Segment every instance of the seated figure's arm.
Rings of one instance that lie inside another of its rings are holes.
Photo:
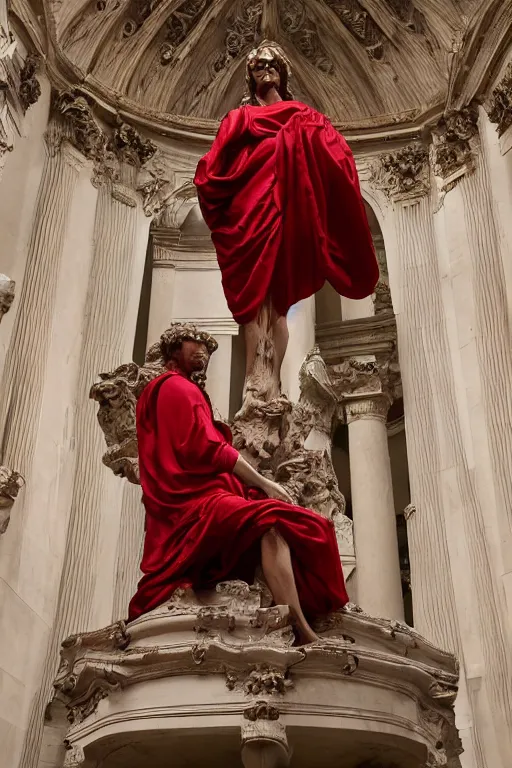
[[[185,380],[173,377],[162,386],[158,399],[158,422],[167,433],[177,460],[181,467],[195,474],[233,473],[248,485],[259,488],[270,497],[292,503],[288,493],[278,485],[260,475],[239,453],[230,443],[222,439],[218,432],[200,391]]]
[[[294,503],[286,490],[277,484],[265,478],[261,475],[239,454],[235,465],[233,471],[235,475],[248,485],[260,488],[268,496],[289,503]]]

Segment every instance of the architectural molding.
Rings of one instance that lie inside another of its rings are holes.
[[[346,422],[349,424],[355,421],[370,419],[375,419],[386,423],[387,417],[391,403],[391,399],[386,395],[381,395],[375,395],[371,397],[361,397],[361,399],[355,399],[346,403],[344,407]]]
[[[410,738],[413,751],[421,744],[455,768],[460,750],[452,707],[457,688],[457,663],[453,656],[438,649],[401,622],[372,618],[353,605],[316,622],[319,641],[302,648],[294,647],[289,615],[282,618],[280,629],[259,630],[264,614],[279,609],[262,607],[263,592],[242,582],[226,582],[210,593],[179,590],[169,602],[131,623],[128,628],[121,622],[96,632],[72,636],[62,644],[60,669],[55,682],[55,697],[67,706],[72,725],[67,735],[68,750],[77,749],[78,766],[82,744],[92,745],[106,735],[126,741],[126,725],[136,719],[140,726],[136,738],[142,739],[146,726],[153,729],[153,714],[165,717],[165,729],[180,727],[185,715],[213,714],[217,717],[239,714],[243,746],[259,741],[281,744],[283,751],[280,759],[287,756],[286,734],[280,719],[282,709],[296,717],[315,716],[343,718],[348,714],[364,718],[368,730],[388,733],[390,725],[403,734],[401,750]],[[161,686],[172,678],[174,688],[198,676],[199,667],[201,676],[208,675],[211,691],[223,691],[221,705],[203,700],[204,687],[193,687],[184,707],[175,701],[152,706],[155,680]],[[312,692],[311,679],[340,681],[334,700],[322,701]],[[379,690],[379,701],[385,701],[383,711],[376,712],[367,705],[372,689]],[[342,683],[348,676],[362,697],[346,697]],[[292,695],[288,669],[294,669],[294,686]],[[407,708],[391,706],[397,695]],[[137,696],[124,697],[128,688],[136,688]],[[137,709],[127,703],[137,701]]]
[[[213,318],[173,318],[173,322],[182,323],[191,323],[199,329],[206,331],[213,335],[221,335],[236,336],[239,332],[239,326],[231,317],[227,318],[221,318],[215,317]]]
[[[396,322],[394,314],[389,311],[373,316],[340,322],[334,322],[317,325],[316,336],[322,356],[328,365],[335,365],[349,358],[373,356],[388,357],[395,351],[397,341]]]

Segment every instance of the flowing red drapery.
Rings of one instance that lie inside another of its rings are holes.
[[[141,568],[144,574],[129,607],[129,620],[133,619],[167,601],[178,587],[210,588],[222,580],[240,579],[251,583],[260,557],[259,543],[264,533],[275,526],[290,546],[299,595],[305,613],[310,616],[321,615],[339,609],[348,601],[333,524],[316,513],[262,496],[261,492],[246,486],[231,473],[239,454],[232,446],[229,428],[213,420],[211,408],[202,390],[179,373],[169,372],[155,379],[143,391],[137,406],[137,427],[141,482],[146,513],[146,534]]]
[[[339,294],[356,300],[371,294],[377,282],[379,272],[352,153],[346,142],[325,116],[298,101],[284,101],[265,107],[245,106],[230,112],[223,121],[211,149],[199,162],[194,180],[204,218],[212,233],[228,305],[236,321],[242,325],[254,319],[265,298],[270,297],[276,310],[283,316],[293,304],[316,293],[327,280]]]

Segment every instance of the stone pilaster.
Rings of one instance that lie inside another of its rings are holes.
[[[57,616],[48,650],[42,685],[31,713],[31,727],[27,740],[21,765],[29,767],[38,751],[41,732],[42,715],[54,675],[59,643],[64,636],[77,628],[91,628],[110,621],[114,606],[119,534],[123,504],[123,485],[105,469],[100,469],[104,443],[88,399],[89,391],[98,371],[111,369],[132,354],[138,305],[148,237],[149,224],[136,193],[123,184],[123,200],[113,195],[110,182],[99,185],[94,228],[94,246],[82,334],[73,436],[76,447],[76,460],[71,492],[70,515]]]
[[[503,380],[511,375],[495,368],[508,359],[503,350],[508,338],[497,333],[491,344],[483,331],[502,327],[502,275],[498,275],[493,215],[482,171],[473,109],[447,119],[440,150],[434,145],[434,167],[438,180],[438,212],[432,218],[432,201],[424,196],[413,206],[394,205],[392,214],[396,241],[395,270],[390,269],[391,289],[400,301],[401,312],[396,316],[404,395],[411,495],[418,510],[407,520],[415,623],[419,631],[459,654],[467,676],[468,697],[461,701],[461,707],[473,712],[463,736],[480,763],[483,754],[494,754],[494,744],[501,743],[508,762],[509,747],[510,675],[504,617],[495,574],[500,555],[485,519],[494,514],[493,490],[488,481],[494,472],[485,458],[488,433],[478,377],[488,378],[488,405],[496,414],[506,406],[497,393],[509,391]],[[487,730],[482,724],[477,735],[472,730],[476,712],[486,712],[495,729]],[[475,311],[475,296],[488,315],[484,325]],[[507,456],[507,448],[495,441],[499,463]],[[484,355],[495,357],[483,364]]]

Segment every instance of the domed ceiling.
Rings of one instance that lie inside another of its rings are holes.
[[[245,54],[262,38],[274,39],[282,45],[292,62],[294,95],[327,114],[338,123],[363,128],[368,122],[386,124],[412,120],[416,115],[444,102],[448,89],[452,56],[473,33],[489,3],[485,0],[30,0],[35,12],[42,2],[55,58],[73,71],[76,78],[110,98],[119,96],[146,109],[150,115],[168,113],[216,120],[239,103],[243,93]]]

